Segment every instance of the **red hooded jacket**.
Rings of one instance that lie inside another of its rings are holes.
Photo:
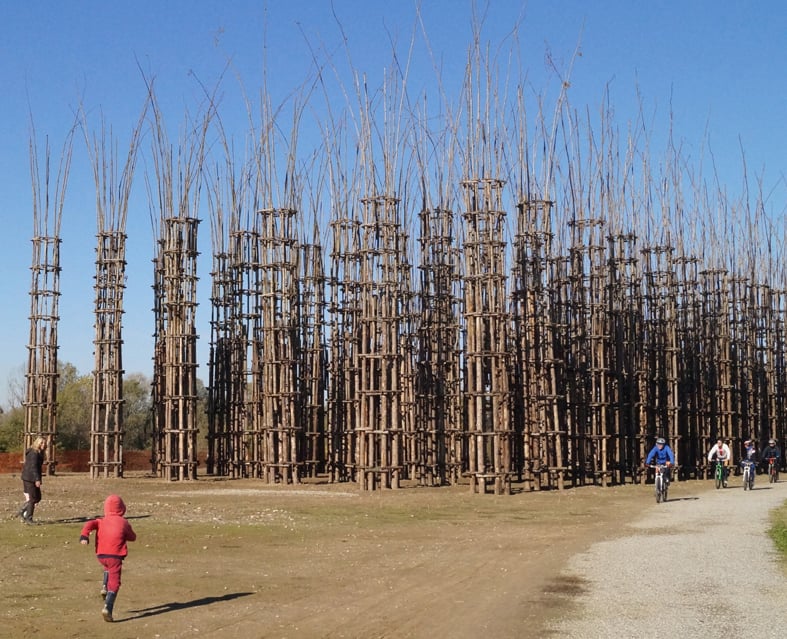
[[[92,531],[96,530],[96,554],[100,557],[105,556],[125,558],[128,552],[126,541],[136,541],[136,535],[131,525],[124,517],[126,507],[122,499],[116,495],[111,495],[106,498],[104,505],[104,517],[90,520],[85,524],[81,532],[80,541],[87,541]]]

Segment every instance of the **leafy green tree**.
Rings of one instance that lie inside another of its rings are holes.
[[[131,450],[143,450],[151,448],[152,426],[152,408],[151,385],[150,380],[140,373],[133,373],[124,378],[124,427],[125,431],[124,444],[125,448]]]
[[[61,368],[58,387],[58,411],[57,426],[59,447],[64,450],[83,450],[90,447],[90,428],[92,416],[92,375],[79,375],[75,367],[70,364],[64,364]]]
[[[58,402],[57,415],[58,447],[62,450],[83,450],[89,448],[92,413],[93,374],[82,375],[73,364],[58,362]],[[129,450],[144,450],[152,448],[153,418],[150,379],[140,373],[133,373],[125,376],[123,384],[124,447]],[[4,412],[0,410],[0,452],[22,451],[25,411],[21,405],[12,406]],[[202,381],[197,379],[197,425],[203,436],[207,431],[207,391]],[[14,387],[23,388],[23,382],[18,382]],[[20,368],[20,378],[25,377]]]
[[[23,406],[24,396],[25,398],[26,381],[25,377],[26,371],[24,364],[19,366],[13,370],[7,381],[7,392],[9,403],[11,409]]]
[[[91,411],[91,399],[92,389],[90,376],[81,376],[73,364],[58,362],[58,446],[62,449],[85,449],[89,444],[89,434]],[[17,376],[8,383],[11,394],[11,408],[4,414],[0,416],[0,451],[6,452],[22,451],[24,440],[24,429],[25,411],[22,405],[24,394],[24,371],[21,367]]]
[[[3,412],[0,418],[0,452],[21,452],[23,445],[23,438],[25,414],[23,407],[16,407]]]

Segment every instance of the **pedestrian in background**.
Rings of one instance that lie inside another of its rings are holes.
[[[35,524],[33,517],[36,505],[40,502],[42,497],[41,488],[43,463],[45,459],[44,451],[47,443],[45,438],[39,436],[34,440],[33,444],[26,452],[21,478],[23,483],[23,490],[25,502],[18,514],[24,524]]]

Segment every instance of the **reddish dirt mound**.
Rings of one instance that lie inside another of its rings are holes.
[[[73,472],[80,473],[89,471],[89,451],[84,450],[80,451],[58,451],[57,458],[57,472]],[[151,453],[147,451],[124,451],[124,466],[126,471],[147,471],[151,469]],[[22,471],[23,453],[0,453],[0,473],[18,473]]]

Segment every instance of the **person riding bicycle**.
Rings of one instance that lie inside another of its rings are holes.
[[[769,460],[773,458],[777,474],[780,467],[781,459],[780,449],[775,439],[771,438],[768,443],[768,444],[763,450],[761,456],[764,471],[767,472]]]
[[[744,449],[743,456],[740,462],[741,469],[744,469],[747,465],[751,466],[750,472],[752,476],[750,480],[753,485],[755,470],[758,459],[758,456],[754,440],[748,440],[744,441]]]
[[[719,438],[714,446],[710,450],[707,456],[709,462],[715,461],[722,462],[724,471],[723,480],[723,484],[726,488],[731,463],[732,459],[731,452],[728,445],[720,438]]]
[[[664,438],[659,437],[654,446],[648,454],[645,461],[645,465],[649,466],[654,460],[657,465],[661,465],[665,466],[663,473],[665,481],[669,484],[670,476],[670,468],[675,462],[674,454]]]

